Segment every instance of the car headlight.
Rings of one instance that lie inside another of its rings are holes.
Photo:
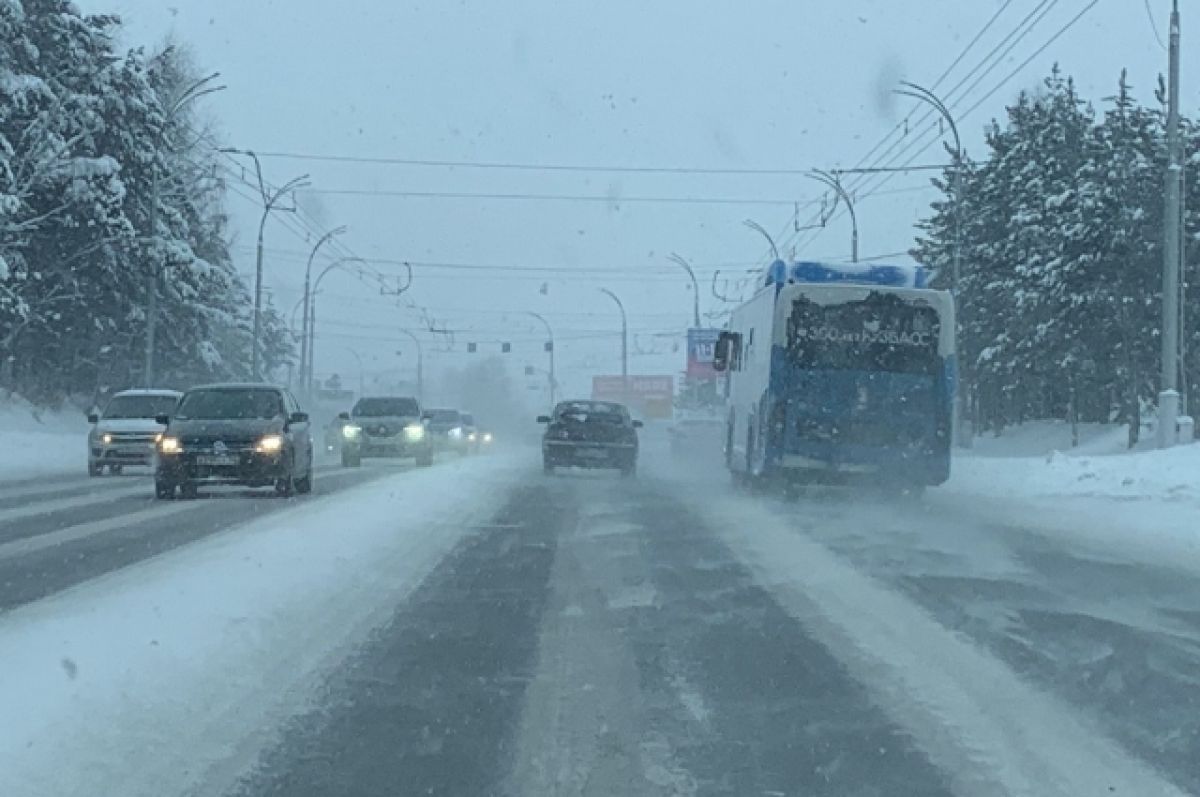
[[[101,437],[102,442],[106,445],[112,444],[113,439],[113,435],[109,433],[104,433]]]
[[[560,430],[555,433],[555,438],[562,440],[567,440],[571,437],[567,430]]]
[[[269,434],[261,438],[256,445],[255,450],[260,453],[277,453],[283,448],[283,437],[278,434]]]
[[[404,431],[406,439],[410,441],[419,441],[424,439],[426,432],[425,427],[420,424],[412,424],[405,427]]]
[[[345,439],[356,439],[361,432],[361,427],[354,425],[347,425],[342,428],[342,434]]]
[[[467,437],[468,441],[473,442],[477,441],[477,434],[472,432],[473,433],[468,433]]]
[[[182,452],[183,448],[182,444],[179,438],[174,436],[169,436],[163,435],[159,441],[159,452],[165,454],[174,454]]]
[[[484,433],[482,439],[483,443],[491,443],[493,439],[493,435],[490,433]]]

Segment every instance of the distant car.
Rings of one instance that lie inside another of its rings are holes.
[[[178,391],[161,389],[137,389],[118,392],[111,397],[102,412],[90,414],[88,419],[92,426],[88,436],[87,469],[90,476],[101,476],[106,466],[111,474],[120,474],[125,466],[150,466],[154,464],[156,442],[165,427],[157,422],[157,416],[171,413],[182,394]]]
[[[456,409],[432,409],[426,411],[423,416],[426,420],[428,429],[436,449],[456,452],[460,454],[466,454],[470,449],[470,442],[468,438],[462,413]]]
[[[678,457],[696,457],[721,462],[726,432],[726,425],[724,419],[713,417],[686,417],[678,420],[668,428],[671,453]]]
[[[311,492],[313,485],[313,446],[308,415],[302,411],[295,397],[285,388],[264,384],[219,384],[193,388],[185,392],[170,417],[159,416],[166,428],[159,442],[156,475],[156,496],[163,499],[172,498],[177,488],[185,499],[194,497],[201,485],[241,485],[256,487],[272,485],[283,496]]]
[[[417,399],[409,397],[364,397],[358,401],[350,412],[341,414],[343,439],[341,447],[343,467],[359,467],[364,457],[414,457],[417,467],[427,467],[433,464],[433,442],[422,416],[421,408]]]
[[[473,453],[479,451],[480,439],[479,432],[476,423],[472,414],[463,412],[460,415],[462,423],[462,428],[467,450]]]
[[[606,468],[619,469],[624,476],[633,476],[636,472],[639,447],[637,429],[642,428],[642,422],[632,419],[627,408],[619,403],[584,400],[560,402],[550,416],[540,416],[537,421],[547,425],[542,444],[544,471],[552,475],[557,467]]]

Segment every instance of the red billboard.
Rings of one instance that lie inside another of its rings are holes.
[[[619,402],[627,405],[635,416],[644,419],[670,419],[673,414],[674,390],[674,377],[670,375],[660,376],[629,376],[625,385],[621,376],[593,376],[592,398],[595,400]]]

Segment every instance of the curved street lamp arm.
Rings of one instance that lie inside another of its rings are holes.
[[[304,188],[308,187],[312,184],[308,174],[304,174],[290,180],[278,188],[271,194],[269,195],[266,203],[267,210],[273,210],[277,202],[286,194]]]
[[[901,85],[907,88],[895,90],[896,94],[919,100],[934,108],[943,118],[947,123],[955,140],[955,154],[960,159],[964,156],[960,136],[953,115],[943,101],[933,92],[918,85],[907,81],[901,81]]]
[[[768,241],[775,260],[781,260],[779,251],[772,237],[766,229],[753,220],[747,219],[742,222],[745,226],[759,233]]]

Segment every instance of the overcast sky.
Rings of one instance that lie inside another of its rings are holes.
[[[230,145],[275,153],[520,164],[801,170],[855,167],[912,109],[890,93],[901,78],[932,86],[995,13],[1001,16],[937,87],[957,114],[968,152],[982,156],[982,129],[1020,90],[1035,87],[1057,61],[1090,100],[1109,96],[1123,67],[1144,99],[1167,62],[1140,0],[1100,0],[1083,19],[1010,80],[1001,82],[1085,7],[1091,0],[803,0],[712,2],[609,0],[603,3],[530,0],[520,2],[352,0],[84,0],[85,11],[117,12],[125,19],[125,44],[154,46],[170,33],[190,45],[203,68],[220,71],[228,89],[205,102],[204,111]],[[542,364],[537,323],[520,312],[542,311],[556,327],[562,370],[578,369],[569,389],[585,391],[590,371],[618,371],[618,338],[594,335],[618,329],[616,307],[596,289],[606,285],[624,298],[640,350],[654,346],[650,333],[682,330],[690,322],[691,292],[685,273],[664,258],[674,250],[695,263],[704,311],[716,308],[708,286],[715,268],[732,277],[763,258],[766,243],[741,224],[747,217],[759,221],[802,258],[843,259],[849,255],[849,223],[840,217],[818,234],[791,235],[793,205],[820,199],[821,186],[800,174],[734,175],[456,168],[262,158],[268,179],[278,183],[307,171],[317,190],[601,197],[608,201],[460,198],[310,193],[301,202],[327,226],[347,224],[344,246],[358,256],[418,263],[411,296],[444,325],[458,330],[455,352],[430,357],[433,367],[465,363],[468,339],[487,352],[501,339],[514,340],[513,364]],[[419,319],[367,283],[339,275],[327,278],[320,306],[318,372],[355,373],[347,346],[366,356],[368,370],[398,366],[396,325],[419,326]],[[914,222],[928,212],[928,174],[913,173],[861,184],[858,211],[864,257],[902,252],[912,246]],[[298,298],[309,243],[275,220],[267,229],[267,280],[280,308],[289,313]],[[1045,6],[1051,10],[980,82],[966,76],[1032,12]],[[257,212],[251,201],[232,196],[239,268],[250,273]],[[677,372],[684,363],[665,338],[656,344],[661,355],[632,358],[631,372]],[[919,154],[928,137],[894,160],[915,135],[890,152],[884,163],[937,163],[946,156],[936,144]],[[551,272],[456,269],[422,263],[563,269]],[[654,202],[637,199],[753,200],[762,204]],[[1184,86],[1185,112],[1197,110],[1198,82]],[[1152,0],[1160,32],[1165,33],[1168,0]]]

